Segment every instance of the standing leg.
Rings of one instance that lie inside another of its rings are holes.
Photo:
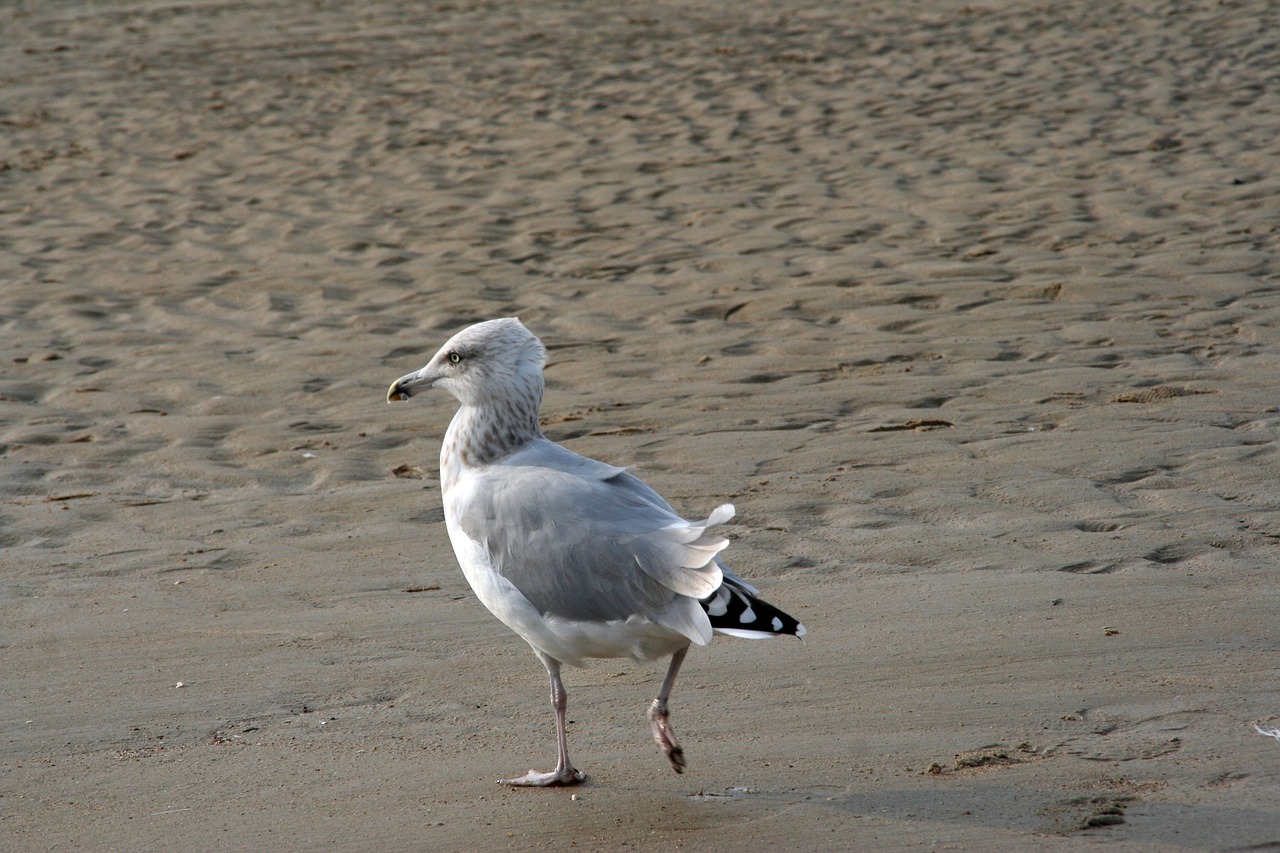
[[[666,756],[675,772],[682,773],[686,765],[682,750],[669,723],[669,711],[667,701],[679,670],[689,649],[687,645],[673,654],[666,677],[658,695],[649,708],[647,715],[655,742]]]
[[[567,695],[560,676],[560,662],[536,650],[535,652],[546,668],[550,676],[551,700],[555,713],[558,751],[557,767],[551,772],[538,772],[531,769],[523,776],[516,779],[499,780],[500,784],[516,786],[537,786],[541,787],[579,784],[585,779],[585,775],[573,768],[569,761],[567,753],[566,713]]]

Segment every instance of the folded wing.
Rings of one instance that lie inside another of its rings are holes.
[[[600,622],[641,617],[666,626],[703,645],[711,640],[711,623],[695,599],[707,598],[719,588],[724,575],[715,557],[729,542],[710,530],[733,516],[732,505],[720,505],[706,520],[690,522],[679,517],[657,493],[623,469],[590,460],[543,440],[482,472],[458,507],[460,527],[486,549],[492,566],[546,616]]]

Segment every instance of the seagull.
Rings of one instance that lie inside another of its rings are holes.
[[[587,658],[629,657],[642,662],[670,656],[667,675],[646,714],[654,740],[677,774],[687,767],[683,751],[671,726],[668,699],[690,645],[707,646],[715,633],[747,638],[804,637],[806,628],[795,619],[757,597],[759,592],[718,559],[729,541],[712,530],[732,518],[736,509],[726,502],[701,521],[682,519],[659,494],[625,469],[581,456],[545,438],[539,426],[546,352],[542,342],[515,317],[480,322],[454,334],[425,366],[394,381],[388,391],[388,402],[406,400],[431,387],[445,390],[461,403],[441,443],[440,473],[446,528],[463,574],[484,607],[529,644],[548,672],[559,754],[555,770],[502,780],[498,784],[539,787],[573,785],[586,779],[569,761],[566,730],[567,695],[561,676],[562,664],[581,666]]]

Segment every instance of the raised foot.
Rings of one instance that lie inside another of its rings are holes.
[[[524,776],[514,779],[497,780],[499,784],[520,787],[548,787],[577,785],[584,782],[586,775],[570,767],[564,770],[545,772],[538,772],[531,769]]]
[[[669,713],[666,707],[656,700],[649,709],[647,714],[655,742],[666,757],[676,773],[683,773],[686,765],[682,749],[678,742],[669,722]]]

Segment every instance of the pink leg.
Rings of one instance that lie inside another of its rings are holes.
[[[555,712],[558,749],[558,760],[555,770],[548,772],[538,772],[531,769],[524,776],[514,779],[499,780],[499,784],[542,787],[575,785],[584,781],[585,775],[573,768],[568,759],[567,750],[566,715],[567,695],[560,676],[560,662],[534,650],[550,675],[552,705]]]
[[[655,742],[667,758],[675,772],[682,774],[686,765],[683,752],[669,723],[669,711],[667,701],[679,670],[688,651],[688,645],[673,654],[666,677],[658,695],[649,708],[647,715]]]

